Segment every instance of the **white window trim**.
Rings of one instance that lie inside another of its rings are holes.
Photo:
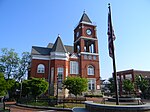
[[[91,65],[90,64],[87,68],[87,71],[88,75],[94,75],[95,73],[95,68]],[[89,67],[90,67],[90,68],[89,69]],[[93,69],[92,70],[92,68],[93,68]]]
[[[58,67],[57,70],[57,75],[60,81],[64,80],[63,79],[64,72],[64,68],[62,67]],[[58,75],[61,74],[61,76]]]
[[[96,90],[96,79],[95,78],[90,78],[88,79],[88,89],[90,92],[91,90]],[[92,84],[94,84],[94,89],[89,89],[89,83],[90,83],[90,88],[92,88]],[[95,82],[93,83],[93,82]],[[93,82],[92,82],[93,81]]]
[[[79,66],[77,61],[70,61],[70,74],[79,74]]]
[[[45,68],[44,64],[38,64],[37,69],[37,73],[45,73]]]

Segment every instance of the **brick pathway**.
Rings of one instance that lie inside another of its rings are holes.
[[[9,107],[10,111],[11,112],[58,112],[54,110],[50,110],[38,109],[27,108],[14,105],[12,105]]]

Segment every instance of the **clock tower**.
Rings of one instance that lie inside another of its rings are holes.
[[[79,62],[80,60],[79,70],[79,74],[80,76],[88,79],[88,90],[100,90],[100,77],[99,60],[98,45],[98,41],[96,31],[97,33],[96,26],[97,25],[94,25],[85,12],[84,12],[77,26],[74,30],[74,53],[77,53],[80,59]]]

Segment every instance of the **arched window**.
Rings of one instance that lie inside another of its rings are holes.
[[[89,65],[88,68],[88,75],[94,75],[94,67],[91,65]]]
[[[45,66],[43,64],[39,64],[37,68],[37,73],[44,73],[45,71]]]
[[[77,52],[80,52],[80,47],[81,46],[77,45]]]

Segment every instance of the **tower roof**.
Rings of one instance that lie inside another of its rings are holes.
[[[61,39],[60,36],[58,36],[55,42],[51,51],[52,52],[62,52],[67,53],[67,51],[64,45],[63,44]]]
[[[80,23],[81,22],[85,22],[92,23],[92,22],[89,18],[85,12],[85,10],[79,22]]]

